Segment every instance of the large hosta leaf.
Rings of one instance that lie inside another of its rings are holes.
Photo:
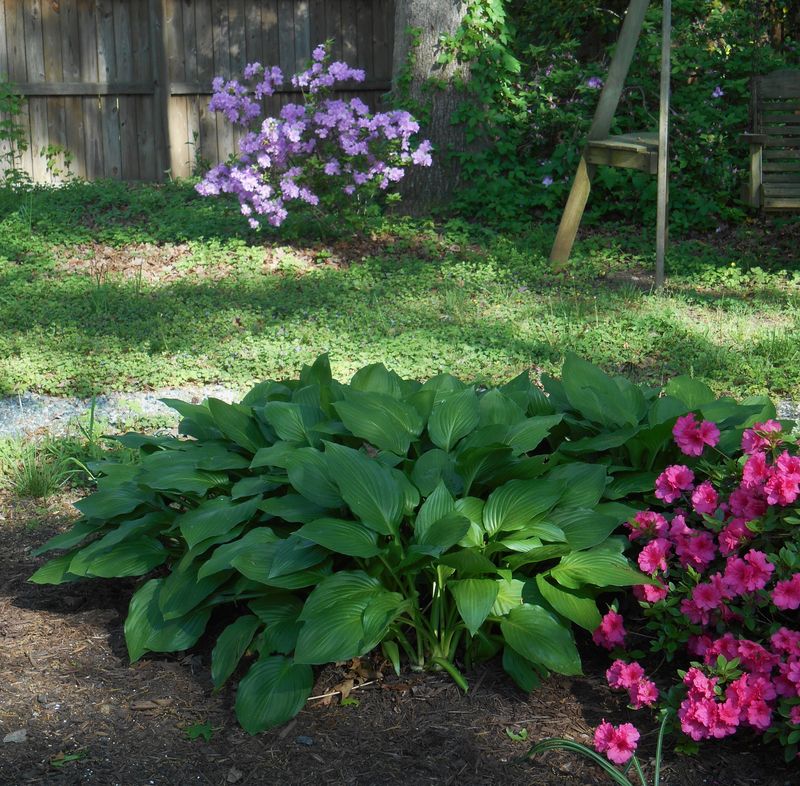
[[[102,488],[94,493],[74,503],[75,507],[88,519],[108,520],[131,512],[144,503],[151,502],[154,498],[153,494],[143,489],[136,483],[129,481]]]
[[[187,555],[174,566],[171,572],[164,580],[159,591],[159,608],[165,620],[176,619],[189,612],[205,600],[226,580],[227,576],[223,573],[218,573],[202,578],[198,578],[199,563],[190,561],[191,555]]]
[[[541,606],[525,604],[511,610],[501,624],[501,631],[507,644],[526,659],[561,674],[572,675],[582,674],[580,658],[569,629]]]
[[[573,552],[562,557],[560,563],[551,570],[551,575],[560,583],[569,588],[575,588],[585,584],[603,587],[625,586],[654,583],[648,576],[633,568],[623,554],[603,546],[599,546],[588,550]]]
[[[349,556],[365,558],[373,557],[381,552],[376,533],[361,522],[329,518],[322,518],[306,524],[298,530],[297,534],[334,552]]]
[[[250,531],[234,542],[224,544],[215,549],[212,555],[203,563],[198,572],[198,579],[222,571],[233,569],[232,560],[240,554],[247,552],[250,548],[276,542],[279,538],[270,527],[259,527]]]
[[[549,519],[559,526],[563,532],[569,545],[575,550],[587,549],[603,543],[614,531],[620,523],[618,517],[599,513],[595,509],[581,508],[569,508],[562,510],[559,506],[550,513]]]
[[[421,542],[429,528],[437,521],[453,511],[455,507],[455,501],[444,483],[441,481],[421,506],[417,514],[414,526],[415,538]]]
[[[265,630],[256,643],[257,648],[262,655],[276,653],[289,654],[294,650],[302,623],[298,619],[304,603],[294,595],[283,592],[274,592],[268,595],[257,598],[250,602],[249,607],[265,625]]]
[[[497,597],[499,588],[496,580],[475,578],[447,582],[447,587],[454,596],[458,610],[470,634],[474,636],[489,614]]]
[[[182,417],[179,427],[179,433],[191,436],[199,440],[216,439],[223,436],[208,408],[205,404],[197,405],[171,398],[163,398],[159,400],[169,407],[177,411]]]
[[[298,494],[286,494],[278,497],[270,497],[259,504],[259,508],[270,516],[284,521],[296,523],[306,523],[326,514],[325,508]]]
[[[435,448],[422,454],[414,464],[410,478],[424,497],[430,495],[439,483],[443,482],[452,494],[459,494],[464,488],[463,480],[456,471],[456,464],[454,455],[439,449]]]
[[[443,552],[455,545],[466,535],[470,528],[470,520],[454,511],[433,522],[419,537],[415,532],[415,540],[420,546],[436,548],[438,552]]]
[[[400,612],[403,602],[402,596],[385,589],[379,580],[359,571],[352,572],[340,571],[321,582],[312,592],[306,601],[299,619],[305,623],[300,632],[294,657],[298,663],[321,664],[333,661],[347,660],[367,652],[378,644],[396,615]]]
[[[168,550],[157,540],[143,536],[126,540],[109,549],[93,554],[77,568],[76,562],[82,554],[78,553],[70,566],[70,572],[92,577],[109,578],[144,575],[165,562],[168,556]]]
[[[546,601],[552,606],[555,611],[588,631],[592,632],[601,624],[601,617],[594,599],[584,591],[565,589],[550,582],[544,574],[537,574],[536,580],[537,587]]]
[[[163,579],[152,579],[140,588],[132,597],[124,627],[126,641],[131,662],[138,660],[146,651],[169,652],[187,649],[195,644],[204,631],[211,613],[211,608],[199,608],[177,619],[165,621],[160,611],[158,596]]]
[[[287,545],[284,539],[264,545],[257,545],[240,552],[230,560],[230,564],[243,575],[251,580],[267,586],[288,589],[297,589],[316,585],[331,573],[331,562],[322,558],[327,552],[309,541],[309,547],[295,549],[292,543]],[[278,555],[281,559],[276,575],[272,574],[273,565]],[[288,572],[291,558],[295,570]]]
[[[529,418],[515,423],[509,427],[504,441],[512,448],[514,455],[531,452],[537,448],[555,426],[559,424],[563,418],[562,414],[548,415]]]
[[[450,451],[457,441],[465,436],[478,426],[480,415],[478,399],[473,388],[442,396],[437,396],[428,423],[428,430],[431,439],[436,446],[446,451]]]
[[[309,666],[297,663],[287,657],[275,655],[264,658],[255,662],[238,687],[235,709],[237,718],[247,733],[254,734],[278,726],[288,721],[302,709],[313,688],[313,672]]]
[[[607,481],[606,467],[602,465],[574,462],[554,468],[547,476],[547,480],[554,483],[561,483],[564,487],[564,491],[559,500],[559,508],[573,507],[590,508],[596,505],[603,495]]]
[[[333,405],[337,413],[349,431],[379,448],[403,456],[407,454],[411,441],[420,435],[424,424],[420,416],[414,407],[389,395],[374,393],[366,393],[356,390],[345,390],[345,401],[337,402]]]
[[[316,449],[310,447],[297,449],[285,459],[289,480],[296,491],[306,498],[322,508],[334,509],[339,507],[343,504],[343,500],[328,471],[328,462],[325,455]]]
[[[33,556],[38,556],[52,550],[62,550],[71,548],[80,543],[91,534],[105,526],[105,522],[97,519],[80,519],[68,531],[55,536],[47,541],[41,546],[31,552]]]
[[[33,583],[40,584],[52,584],[56,585],[76,581],[82,577],[69,573],[69,568],[75,553],[76,552],[67,552],[49,560],[36,571],[28,580]]]
[[[403,514],[405,500],[403,490],[395,480],[390,470],[355,449],[327,442],[325,450],[330,475],[335,481],[343,498],[352,511],[368,526],[380,534],[396,534]]]
[[[220,688],[235,670],[239,662],[249,646],[256,632],[262,623],[255,615],[246,615],[239,618],[227,627],[219,636],[212,652],[211,663],[212,680],[215,687]]]
[[[534,519],[554,506],[563,494],[564,490],[561,484],[539,479],[534,480],[513,480],[491,493],[483,510],[483,522],[485,530],[490,536],[500,531],[512,531],[524,528]]]
[[[261,500],[259,496],[240,503],[234,503],[228,496],[220,496],[212,499],[203,501],[199,506],[177,517],[175,521],[190,548],[194,548],[198,544],[208,539],[228,532],[238,525],[251,519],[257,511]]]
[[[215,398],[208,398],[207,405],[215,424],[225,436],[253,455],[258,449],[267,445],[267,441],[260,430],[256,421],[252,414],[252,408],[239,404],[229,404]]]
[[[197,467],[194,459],[180,451],[164,451],[148,456],[143,462],[143,471],[138,479],[139,483],[152,489],[173,491],[186,494],[205,494],[212,488],[225,486],[229,481],[227,473],[202,470]]]
[[[541,677],[539,672],[536,667],[532,662],[525,658],[509,646],[505,646],[503,652],[502,664],[505,671],[524,692],[531,692],[541,684]]]
[[[315,438],[311,433],[315,425],[324,419],[324,414],[318,408],[291,402],[273,401],[265,404],[261,411],[264,418],[274,429],[279,438],[288,442],[297,443],[313,444]]]

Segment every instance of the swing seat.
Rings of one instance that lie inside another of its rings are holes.
[[[601,139],[588,141],[584,153],[586,163],[624,168],[636,169],[653,175],[657,174],[658,166],[658,132],[635,132],[626,134],[616,135]]]
[[[768,75],[756,77],[752,80],[751,93],[751,132],[742,135],[741,140],[750,146],[750,177],[743,189],[743,200],[752,207],[767,211],[800,210],[800,70],[780,70]]]

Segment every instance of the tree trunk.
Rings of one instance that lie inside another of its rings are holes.
[[[416,214],[444,205],[452,195],[458,184],[459,167],[451,152],[466,149],[463,126],[452,124],[453,113],[468,97],[454,85],[454,81],[466,81],[469,77],[469,64],[452,63],[443,65],[436,62],[441,50],[439,39],[442,35],[451,36],[458,30],[467,8],[461,0],[395,0],[395,35],[393,61],[393,90],[414,114],[414,107],[424,107],[426,115],[420,137],[430,139],[434,147],[432,167],[411,167],[401,183],[403,210]]]

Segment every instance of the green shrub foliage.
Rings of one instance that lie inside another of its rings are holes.
[[[627,541],[614,530],[636,511],[620,501],[651,489],[656,474],[674,455],[670,432],[676,417],[698,406],[732,435],[746,423],[775,414],[766,400],[716,401],[705,386],[684,378],[672,382],[665,395],[606,374],[574,356],[567,357],[561,381],[546,378],[547,396],[523,374],[499,388],[468,385],[445,373],[422,384],[401,378],[378,364],[362,368],[347,385],[333,380],[326,355],[291,380],[258,384],[238,405],[211,399],[199,405],[167,400],[181,415],[180,438],[126,434],[118,440],[141,453],[140,463],[96,463],[97,491],[77,503],[83,518],[38,551],[62,551],[33,574],[33,582],[58,584],[88,577],[142,576],[144,582],[132,597],[124,631],[132,662],[148,652],[182,651],[195,645],[218,606],[229,619],[212,652],[213,684],[223,686],[245,657],[250,667],[238,687],[236,711],[243,728],[253,733],[285,722],[301,709],[313,686],[312,666],[354,658],[379,646],[398,671],[402,655],[416,668],[442,667],[467,689],[455,662],[471,663],[500,654],[506,671],[526,691],[550,671],[577,675],[582,669],[571,626],[593,631],[601,621],[596,598],[607,589],[650,582],[623,555]]]
[[[572,0],[468,0],[461,30],[443,44],[443,57],[471,63],[470,95],[453,120],[466,125],[469,148],[449,152],[461,161],[464,177],[457,204],[462,213],[505,226],[529,222],[532,209],[549,220],[557,220],[565,202],[621,26],[627,0],[598,4]],[[738,139],[748,122],[750,76],[800,64],[796,4],[770,4],[744,0],[673,0],[670,137],[671,221],[678,229],[713,227],[742,217],[741,189],[748,165],[748,148]],[[658,129],[661,3],[651,3],[611,133]],[[656,178],[637,171],[600,167],[589,204],[590,217],[652,221],[655,212]]]

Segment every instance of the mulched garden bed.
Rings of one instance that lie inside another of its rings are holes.
[[[655,728],[644,713],[629,713],[620,697],[610,694],[602,675],[607,664],[601,653],[586,652],[586,678],[554,677],[529,696],[518,691],[495,662],[468,674],[471,690],[466,696],[444,675],[404,672],[399,678],[381,662],[360,661],[326,667],[319,672],[313,700],[288,726],[252,738],[238,728],[233,715],[233,685],[215,695],[209,677],[210,642],[189,653],[148,657],[132,666],[128,663],[123,636],[123,620],[135,582],[97,580],[61,586],[35,586],[25,580],[43,560],[32,558],[29,552],[66,525],[73,515],[66,499],[51,502],[44,512],[32,504],[0,498],[0,738],[24,730],[24,741],[0,743],[0,784],[108,785],[263,784],[445,785],[580,786],[610,783],[601,770],[572,754],[551,753],[532,761],[523,758],[532,741],[551,736],[567,736],[586,743],[600,719],[635,721],[644,734],[639,747],[646,765],[655,748]],[[760,746],[753,738],[741,737],[706,746],[697,758],[668,755],[662,776],[662,786],[787,786],[800,782],[799,769],[783,767],[779,749]],[[189,739],[205,729],[211,738]],[[511,739],[526,730],[528,742]]]

